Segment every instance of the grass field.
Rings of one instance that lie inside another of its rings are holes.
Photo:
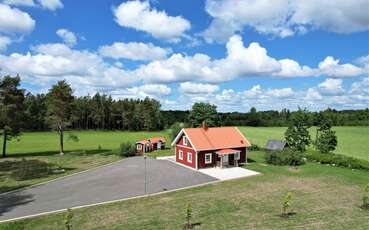
[[[183,229],[187,202],[192,203],[193,217],[193,223],[197,223],[196,229],[369,229],[369,211],[360,208],[364,185],[369,182],[369,172],[321,165],[316,163],[308,163],[297,170],[286,167],[264,165],[262,152],[252,152],[250,156],[255,161],[246,167],[261,172],[264,175],[254,177],[218,183],[192,189],[174,192],[156,196],[75,210],[73,221],[74,229]],[[0,229],[4,230],[9,229],[64,229],[64,212],[20,221],[8,224],[0,225]],[[293,194],[291,210],[294,215],[286,219],[280,217],[282,197],[290,190]]]
[[[342,127],[334,127],[338,140],[338,145],[335,153],[341,154],[362,159],[369,161],[369,127],[364,127],[358,126],[349,127],[346,126]],[[263,147],[268,139],[283,139],[286,128],[284,127],[240,127],[240,129],[244,134],[252,143]],[[312,127],[310,131],[311,136],[314,140],[315,136],[316,128]]]

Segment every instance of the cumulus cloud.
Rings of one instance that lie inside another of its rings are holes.
[[[366,77],[360,81],[356,82],[353,83],[351,87],[351,91],[350,92],[357,95],[365,95],[369,96],[369,77]]]
[[[35,26],[35,22],[28,13],[22,11],[16,8],[13,8],[7,5],[3,4],[0,3],[0,33],[10,34],[17,33],[27,33],[33,30]]]
[[[246,27],[251,28],[260,33],[265,34],[269,34],[281,37],[286,37],[291,36],[297,33],[305,33],[311,30],[317,29],[339,33],[349,33],[369,30],[369,16],[367,12],[369,5],[368,0],[347,1],[343,0],[334,1],[328,0],[312,0],[308,1],[298,0],[276,0],[272,1],[262,0],[258,1],[252,0],[246,0],[242,1],[234,0],[207,0],[205,8],[207,12],[213,19],[209,27],[203,32],[204,38],[209,42],[224,42],[233,34],[237,31],[241,31]]]
[[[329,56],[319,63],[319,68],[322,74],[326,75],[330,77],[350,77],[359,75],[363,73],[363,70],[360,68],[351,64],[339,64],[339,59],[334,59],[333,57]]]
[[[318,89],[321,94],[326,95],[340,95],[344,93],[344,90],[342,86],[342,80],[340,79],[326,79],[326,80],[318,85]]]
[[[151,8],[149,1],[139,1],[134,1],[122,2],[119,6],[113,9],[113,12],[115,16],[115,20],[120,26],[124,27],[131,28],[151,34],[153,37],[158,38],[164,39],[175,42],[180,40],[181,36],[183,36],[185,32],[191,28],[190,22],[181,16],[172,16],[168,15],[165,11],[159,11],[154,8]]]
[[[77,44],[77,39],[76,35],[72,32],[66,29],[58,29],[56,32],[56,33],[64,42],[65,43],[70,46],[73,46]]]
[[[54,11],[55,10],[61,8],[63,8],[64,7],[61,1],[59,0],[37,0],[38,2],[43,8]]]
[[[224,58],[212,60],[208,55],[198,53],[192,56],[175,53],[167,59],[154,61],[135,70],[139,76],[147,82],[158,82],[162,83],[177,82],[183,82],[193,80],[198,80],[212,83],[229,81],[238,78],[265,76],[282,77],[302,77],[313,76],[344,77],[358,76],[364,73],[362,68],[356,66],[351,64],[341,64],[332,57],[328,57],[320,63],[318,68],[313,68],[306,66],[302,66],[296,61],[289,59],[284,59],[278,60],[268,55],[267,50],[258,43],[253,42],[247,47],[244,46],[242,39],[239,35],[233,35],[226,44],[227,52]]]
[[[33,0],[3,0],[3,3],[6,4],[10,5],[23,6],[35,6],[35,4]]]
[[[142,98],[149,97],[157,99],[161,99],[163,96],[167,96],[171,94],[171,87],[170,89],[167,85],[159,84],[146,84],[144,85],[138,86],[121,89],[114,90],[110,93],[116,98]]]
[[[182,93],[189,94],[206,94],[213,93],[219,90],[219,86],[210,84],[196,83],[189,82],[185,82],[180,84],[179,89]]]
[[[37,1],[37,5],[34,0],[0,0],[1,1],[5,4],[11,5],[20,6],[37,7],[35,6],[41,7],[45,9],[51,10],[53,11],[60,8],[63,8],[63,5],[61,1],[59,0],[35,0]]]
[[[139,80],[133,77],[125,70],[105,62],[101,57],[94,53],[83,50],[74,50],[64,44],[43,44],[33,48],[33,53],[29,52],[25,54],[15,53],[8,56],[4,55],[0,55],[0,69],[4,72],[10,74],[15,74],[19,73],[24,81],[32,84],[41,85],[49,85],[57,80],[66,79],[74,86],[79,86],[84,85],[76,90],[77,94],[87,93],[100,88],[109,88],[113,89],[119,87],[128,87]]]
[[[139,60],[146,61],[164,59],[168,54],[172,52],[171,49],[158,47],[153,45],[152,43],[130,42],[128,43],[116,42],[111,45],[107,45],[99,47],[99,53],[106,57],[110,57],[115,59],[119,59],[124,58],[122,59]]]

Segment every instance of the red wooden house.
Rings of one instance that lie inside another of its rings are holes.
[[[151,151],[164,149],[165,147],[166,140],[165,137],[155,137],[147,139],[146,139],[139,141],[136,142],[136,149],[139,154],[143,154],[145,152],[151,152]]]
[[[251,146],[249,142],[238,129],[237,127],[207,127],[204,125],[200,128],[183,128],[172,143],[172,146],[175,146],[176,162],[177,162],[196,169],[219,166],[217,167],[237,166],[241,163],[247,163],[247,148]]]

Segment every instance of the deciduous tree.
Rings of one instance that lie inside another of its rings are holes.
[[[192,106],[192,110],[190,112],[189,117],[188,119],[192,127],[199,127],[202,123],[204,120],[208,126],[214,126],[218,125],[219,121],[219,117],[217,111],[216,106],[208,103],[196,103]]]
[[[303,152],[305,151],[307,146],[311,143],[311,138],[309,132],[308,117],[306,111],[306,110],[299,109],[296,113],[294,113],[291,119],[290,125],[289,126],[285,133],[285,137],[288,144],[292,149]]]

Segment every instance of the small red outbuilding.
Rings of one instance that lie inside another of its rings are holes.
[[[200,128],[183,128],[179,133],[171,145],[175,146],[176,162],[177,162],[196,169],[219,166],[219,167],[238,166],[238,164],[247,162],[247,148],[251,146],[249,141],[242,134],[237,127],[207,127],[204,125]]]
[[[165,149],[165,145],[166,141],[165,137],[151,137],[153,138],[146,139],[139,141],[136,142],[136,149],[138,153],[142,154],[145,152],[152,152],[150,151]]]

